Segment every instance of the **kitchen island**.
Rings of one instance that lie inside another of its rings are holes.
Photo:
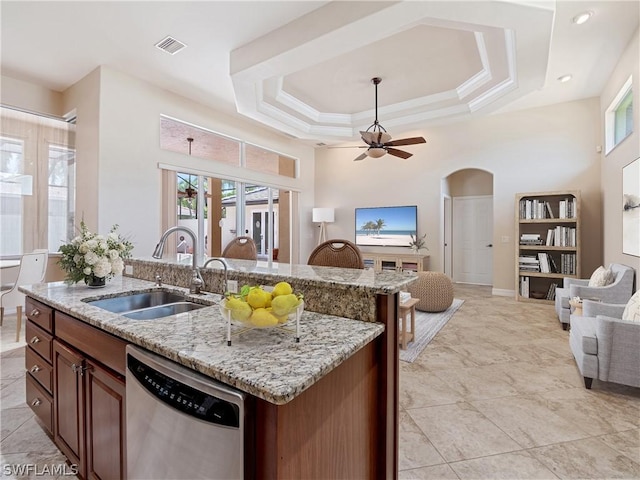
[[[72,340],[57,337],[56,320],[65,330],[70,319],[127,343],[135,344],[250,394],[249,408],[251,421],[245,478],[394,478],[397,474],[397,338],[395,324],[398,290],[414,279],[404,274],[371,276],[374,272],[301,266],[278,267],[278,272],[247,271],[247,266],[231,262],[229,278],[237,277],[241,284],[249,277],[269,285],[281,280],[290,281],[296,290],[309,294],[314,312],[305,310],[301,318],[301,339],[297,344],[292,334],[281,329],[252,330],[235,337],[231,347],[226,344],[226,324],[216,303],[221,297],[216,294],[189,296],[192,301],[211,305],[197,310],[149,321],[132,320],[87,304],[87,300],[161,288],[185,291],[184,287],[165,285],[161,287],[140,278],[117,278],[99,291],[79,285],[69,287],[61,283],[34,285],[23,289],[30,299],[52,309],[51,334],[64,347]],[[134,266],[134,275],[161,274],[166,281],[180,285],[183,274],[188,279],[189,268],[170,262],[142,261]],[[344,317],[318,311],[319,297],[328,293],[333,300],[327,309],[333,309],[347,297],[369,306],[373,300],[373,320],[370,306],[366,308],[365,319],[344,318],[351,313],[349,306],[343,306]],[[106,366],[116,377],[124,375],[118,362]],[[77,452],[78,462],[95,450],[88,445]],[[202,273],[210,286],[221,272]],[[59,401],[52,395],[53,415],[59,410]],[[80,352],[91,360],[93,351]],[[154,272],[140,268],[150,263]],[[91,437],[87,431],[83,436],[85,441]],[[51,434],[57,439],[54,425]]]

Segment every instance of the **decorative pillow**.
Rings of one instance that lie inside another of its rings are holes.
[[[608,269],[600,265],[594,272],[590,278],[588,286],[591,287],[601,287],[606,286],[614,282],[615,276],[611,269]]]
[[[627,304],[623,312],[622,316],[622,320],[636,322],[640,323],[640,290],[633,295]]]

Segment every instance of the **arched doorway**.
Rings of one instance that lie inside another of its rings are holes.
[[[451,277],[454,282],[488,285],[493,285],[493,174],[480,169],[468,168],[453,172],[444,179],[442,184],[443,210],[443,253],[445,273]]]

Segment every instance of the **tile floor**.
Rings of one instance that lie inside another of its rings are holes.
[[[463,305],[414,363],[400,362],[400,479],[594,479],[640,479],[640,389],[594,381],[592,390],[585,390],[568,347],[568,333],[561,329],[551,306],[516,302],[511,298],[491,296],[489,287],[455,285],[455,295],[466,300]],[[24,401],[24,344],[14,342],[16,316],[8,316],[1,330],[0,366],[1,452],[2,478],[76,478],[51,475],[11,476],[6,465],[37,464],[40,471],[62,465],[64,458],[39,426]]]

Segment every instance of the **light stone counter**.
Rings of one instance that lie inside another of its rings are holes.
[[[160,288],[148,281],[126,277],[117,277],[101,289],[90,289],[81,283],[71,286],[59,282],[21,287],[21,291],[41,302],[101,329],[241,390],[277,405],[289,402],[364,346],[383,333],[385,325],[307,311],[302,314],[300,322],[301,342],[296,344],[293,334],[280,328],[251,330],[238,335],[240,327],[232,326],[232,347],[226,344],[227,323],[223,318],[216,303],[222,298],[218,294],[188,295],[188,289],[166,285]],[[186,293],[191,301],[212,305],[197,310],[152,320],[133,320],[90,305],[84,301],[118,295],[124,292],[136,292],[151,291],[158,288]]]
[[[253,285],[273,285],[280,281],[290,282],[296,292],[303,292],[305,296],[305,310],[364,321],[377,322],[376,305],[376,296],[381,295],[392,295],[404,289],[418,278],[415,272],[377,271],[370,269],[355,269],[302,265],[231,259],[224,259],[228,266],[228,278],[237,281],[239,286],[246,284]],[[175,257],[158,260],[151,257],[130,259],[124,262],[133,269],[132,277],[152,281],[159,274],[165,283],[187,287],[192,279],[191,255],[181,261]],[[215,262],[201,269],[206,291],[222,293],[224,289],[223,284],[223,271],[219,263]]]

